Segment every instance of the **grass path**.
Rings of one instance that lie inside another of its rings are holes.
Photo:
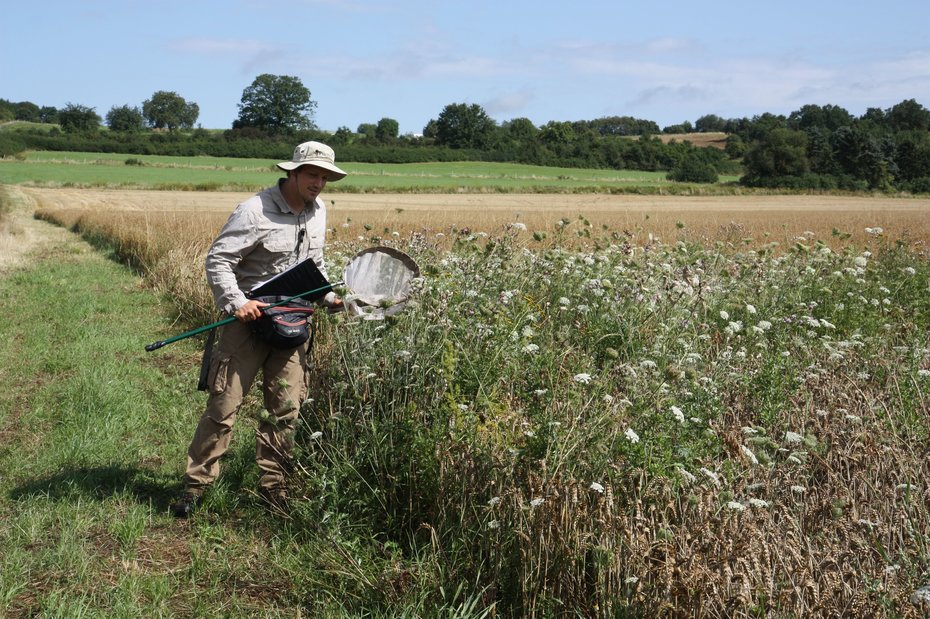
[[[21,260],[0,270],[0,380],[5,387],[0,393],[0,591],[0,617],[64,616],[77,617],[295,616],[295,609],[268,549],[279,542],[274,521],[254,504],[242,481],[248,474],[232,475],[213,500],[215,510],[189,522],[175,522],[166,507],[179,488],[184,452],[203,400],[196,388],[199,343],[191,339],[149,355],[143,345],[181,330],[170,323],[169,311],[132,271],[91,248],[75,235],[40,222],[27,221],[16,213]],[[246,471],[253,453],[251,439],[243,436],[230,458]],[[239,434],[252,431],[245,422],[236,427]]]

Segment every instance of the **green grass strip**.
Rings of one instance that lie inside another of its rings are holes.
[[[330,607],[329,616],[341,616],[342,599],[318,590],[319,573],[312,565],[333,542],[296,532],[261,506],[255,497],[254,424],[250,411],[261,405],[247,400],[234,431],[233,447],[224,461],[224,473],[192,520],[176,521],[167,508],[180,489],[186,449],[206,396],[196,390],[201,344],[193,337],[148,354],[145,345],[186,329],[172,321],[168,302],[157,297],[133,271],[71,235],[68,240],[33,256],[27,267],[0,274],[0,381],[0,537],[0,617],[295,617],[320,604]]]
[[[167,512],[167,505],[178,490],[186,446],[203,401],[196,389],[197,342],[179,343],[157,355],[144,352],[144,345],[174,329],[157,297],[145,289],[137,275],[74,239],[23,269],[0,276],[0,308],[5,312],[0,331],[0,437],[0,596],[0,616],[174,616],[187,614],[196,606],[191,574],[209,584],[214,576],[198,576],[194,559],[209,543],[180,529]],[[242,553],[241,547],[232,542],[229,553]],[[219,559],[224,566],[228,556],[224,550]]]
[[[461,191],[521,193],[570,192],[653,193],[660,190],[680,193],[692,191],[692,185],[673,183],[665,179],[665,172],[589,169],[537,166],[521,164],[478,162],[383,164],[339,162],[350,176],[328,188],[330,192],[448,193]],[[144,188],[168,190],[255,190],[271,184],[284,173],[274,167],[275,161],[250,158],[181,157],[101,153],[28,151],[22,160],[9,159],[0,161],[0,183],[52,186]],[[730,192],[723,184],[737,180],[737,176],[721,176],[719,185],[694,185],[702,191]]]

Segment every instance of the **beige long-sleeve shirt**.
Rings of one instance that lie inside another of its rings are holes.
[[[326,273],[323,251],[326,227],[326,210],[324,201],[318,197],[313,208],[307,207],[297,214],[289,207],[281,192],[279,184],[264,190],[238,205],[209,249],[206,260],[206,274],[218,309],[231,315],[248,301],[246,294],[279,273],[311,257],[325,278]],[[322,302],[331,304],[336,295],[330,291]]]

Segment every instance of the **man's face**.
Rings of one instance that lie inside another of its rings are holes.
[[[294,174],[297,190],[305,204],[309,204],[313,202],[324,188],[328,179],[328,171],[322,168],[310,165],[304,165],[297,169]]]

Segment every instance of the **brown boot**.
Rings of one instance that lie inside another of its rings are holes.
[[[289,498],[286,490],[282,488],[259,488],[259,496],[262,502],[275,514],[280,515],[287,516],[289,512]]]
[[[202,491],[187,489],[176,502],[170,506],[171,513],[177,518],[185,519],[189,517],[200,503],[202,499]]]

